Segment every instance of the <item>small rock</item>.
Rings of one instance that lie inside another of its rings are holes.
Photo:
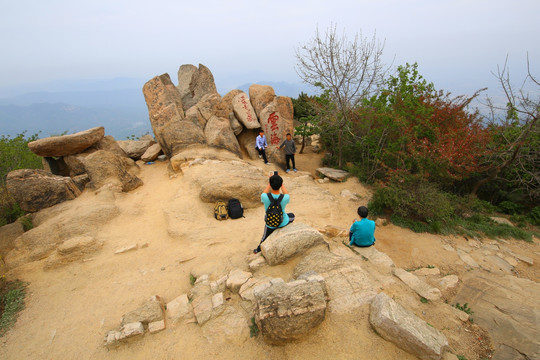
[[[112,330],[107,333],[105,337],[105,346],[111,346],[116,345],[121,338],[122,338],[122,334],[121,332],[116,330]]]
[[[477,262],[468,254],[460,248],[457,251],[457,253],[460,258],[464,263],[473,268],[478,268],[479,266]]]
[[[165,155],[159,155],[157,158],[158,161],[165,161],[167,160],[167,156]]]
[[[139,322],[146,324],[163,319],[163,313],[161,301],[157,297],[153,297],[148,300],[141,306],[135,310],[129,312],[123,316],[122,321],[122,325],[124,325]]]
[[[144,328],[142,323],[140,322],[132,322],[134,323],[130,323],[123,325],[120,331],[121,333],[120,340],[133,337],[144,334]]]
[[[441,288],[443,291],[448,290],[454,289],[458,284],[459,280],[458,276],[454,275],[448,275],[439,280],[439,284]]]
[[[467,322],[469,319],[470,318],[469,314],[456,308],[452,306],[451,305],[452,311],[459,320],[463,322]]]
[[[508,256],[503,256],[502,258],[509,264],[514,267],[515,267],[519,264],[518,263],[515,258]]]
[[[490,217],[493,221],[499,224],[504,224],[512,226],[514,226],[512,222],[511,223],[508,219],[501,217]]]
[[[316,229],[320,232],[326,235],[330,238],[346,236],[348,236],[348,230],[338,228],[338,227],[331,225],[327,225],[322,229]]]
[[[511,252],[510,254],[521,261],[526,263],[532,266],[533,264],[533,259],[527,256],[526,256],[519,254],[513,253]]]
[[[260,256],[250,262],[248,266],[250,270],[254,272],[255,271],[262,267],[266,264],[264,257]]]
[[[380,226],[385,226],[389,223],[388,222],[386,219],[382,218],[378,218],[375,220],[376,226],[382,227]]]
[[[401,280],[419,295],[431,301],[436,301],[441,298],[441,294],[440,290],[436,288],[432,288],[427,284],[416,276],[400,268],[395,268],[392,273]]]
[[[250,278],[252,277],[252,273],[247,272],[237,269],[230,272],[228,277],[226,281],[226,285],[233,293],[237,293],[242,285]]]
[[[209,320],[212,314],[213,305],[212,301],[212,297],[208,296],[204,296],[200,297],[195,297],[192,303],[194,314],[198,324],[202,325]]]
[[[160,320],[155,322],[149,323],[148,328],[150,333],[156,333],[161,331],[165,329],[165,322],[164,320]]]
[[[323,167],[324,168],[320,168],[316,169],[316,172],[322,175],[335,181],[342,182],[346,180],[350,175],[351,174],[346,171],[342,170]]]
[[[139,249],[137,244],[134,244],[129,246],[121,248],[115,251],[114,254],[120,254],[135,250]]]
[[[215,308],[219,307],[219,306],[223,305],[224,301],[223,292],[219,292],[212,297],[212,307]]]
[[[342,190],[340,194],[341,196],[342,197],[347,199],[351,201],[356,201],[358,200],[358,196],[350,191],[351,190],[345,189],[343,190]]]
[[[183,318],[193,318],[193,312],[192,307],[186,294],[182,294],[167,304],[167,317],[175,321],[179,320]]]
[[[444,244],[443,246],[442,244],[442,248],[446,250],[447,251],[453,252],[456,250],[451,246],[453,245],[448,244]]]
[[[200,284],[200,283],[204,284],[208,284],[209,275],[205,274],[198,277],[197,278],[195,282],[195,284]]]

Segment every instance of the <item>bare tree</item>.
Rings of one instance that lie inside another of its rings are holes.
[[[320,33],[318,27],[313,39],[296,49],[296,56],[297,62],[296,71],[302,81],[313,86],[319,86],[328,91],[336,109],[334,116],[328,118],[337,132],[338,166],[342,167],[342,158],[343,136],[348,129],[350,122],[350,114],[352,110],[362,99],[372,94],[381,85],[387,68],[382,64],[382,55],[385,43],[377,41],[375,33],[371,39],[363,37],[361,33],[355,35],[354,39],[350,42],[345,34],[338,36],[336,26],[332,24],[326,31],[324,35]]]
[[[506,108],[494,105],[492,101],[488,98],[488,105],[491,111],[491,123],[501,130],[500,136],[503,140],[504,146],[494,151],[492,158],[488,160],[495,164],[487,176],[476,183],[472,191],[473,195],[477,193],[481,186],[498,178],[501,173],[511,165],[515,165],[520,170],[515,172],[515,178],[510,180],[516,185],[527,190],[530,197],[538,199],[540,195],[540,152],[532,140],[537,137],[540,130],[540,81],[532,75],[528,55],[527,58],[527,75],[520,89],[515,89],[511,83],[507,58],[503,67],[498,67],[496,76],[504,92],[507,102]],[[516,124],[517,133],[506,134],[502,131]],[[497,114],[506,111],[506,119],[497,119]],[[532,90],[527,87],[532,86]]]

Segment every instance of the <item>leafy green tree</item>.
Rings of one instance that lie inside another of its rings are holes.
[[[303,92],[296,98],[292,99],[294,110],[294,119],[301,124],[295,127],[295,133],[302,136],[302,144],[299,153],[302,154],[305,146],[305,141],[306,137],[319,133],[318,122],[319,122],[318,113],[318,105],[316,96],[309,96]]]

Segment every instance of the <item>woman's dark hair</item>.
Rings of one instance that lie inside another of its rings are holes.
[[[269,181],[270,185],[273,190],[279,190],[281,187],[283,183],[283,179],[278,175],[274,175],[270,177]]]
[[[366,218],[368,215],[368,208],[364,206],[359,206],[357,210],[358,215],[362,218]]]

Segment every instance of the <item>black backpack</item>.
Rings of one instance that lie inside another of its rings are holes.
[[[233,198],[228,201],[228,214],[231,219],[235,219],[243,217],[244,210],[241,203],[238,199]]]
[[[270,193],[266,193],[271,202],[266,212],[265,218],[265,222],[267,226],[272,227],[279,227],[279,226],[283,220],[283,213],[281,205],[281,202],[284,196],[282,193],[276,200]]]

